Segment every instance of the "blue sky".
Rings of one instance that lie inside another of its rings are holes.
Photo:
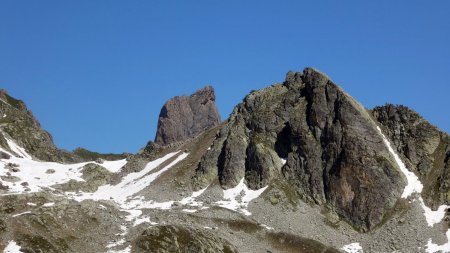
[[[167,99],[176,95],[189,94],[207,84],[212,84],[216,90],[218,107],[224,119],[250,90],[262,88],[276,82],[282,82],[288,70],[300,70],[309,65],[326,73],[349,93],[368,108],[388,102],[406,105],[416,110],[432,123],[450,133],[450,14],[450,1],[214,1],[172,1],[168,0],[142,1],[87,0],[73,1],[32,1],[0,0],[0,86],[8,90],[10,94],[24,100],[44,127],[52,134],[57,145],[68,150],[81,146],[100,152],[135,152],[154,137],[160,108]]]

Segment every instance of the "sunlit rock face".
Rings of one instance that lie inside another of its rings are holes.
[[[215,93],[212,86],[207,86],[202,89],[189,96],[177,96],[167,101],[162,108],[159,117],[158,126],[155,141],[158,144],[163,146],[184,141],[197,136],[204,131],[221,123],[221,120],[215,102]]]

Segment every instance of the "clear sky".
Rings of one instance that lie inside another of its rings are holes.
[[[218,1],[214,0],[192,1],[151,0],[145,1],[84,0],[72,1],[36,1],[0,0],[0,86],[8,90],[10,94],[25,101],[44,127],[52,134],[57,145],[68,150],[81,146],[100,152],[135,152],[154,137],[160,108],[167,99],[176,95],[189,94],[210,83],[216,88],[218,106],[224,120],[250,90],[262,88],[276,82],[282,82],[287,71],[312,66],[326,73],[345,90],[368,108],[388,102],[406,105],[416,110],[432,123],[450,133],[450,1],[394,1],[390,0],[370,1]]]

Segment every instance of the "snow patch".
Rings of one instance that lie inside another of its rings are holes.
[[[394,156],[394,158],[402,173],[406,176],[407,180],[407,184],[401,197],[406,199],[414,193],[421,193],[423,189],[423,186],[418,177],[412,172],[407,169],[405,165],[397,154],[392,148],[390,143],[382,132],[380,128],[377,125],[377,128],[382,137],[385,144],[388,148],[389,152]]]
[[[268,186],[262,188],[257,190],[252,190],[247,187],[244,182],[244,178],[242,178],[237,186],[233,188],[223,191],[223,196],[224,200],[213,203],[227,209],[243,213],[245,215],[250,216],[251,214],[247,209],[249,203],[253,200],[257,198],[266,190]]]
[[[429,240],[426,247],[427,247],[426,252],[429,253],[438,253],[436,252],[445,253],[450,252],[450,231],[449,229],[446,233],[447,238],[448,242],[442,245],[439,245],[432,243],[432,239],[429,239]]]
[[[25,150],[25,149],[16,144],[16,143],[8,138],[5,137],[6,140],[8,145],[12,151],[18,155],[22,156],[24,158],[28,159],[32,159],[32,158]]]
[[[13,215],[12,217],[16,217],[27,214],[31,214],[31,211],[25,211],[27,212],[23,212],[18,214]]]
[[[346,245],[341,248],[341,249],[347,253],[363,253],[363,249],[359,243],[353,243]]]
[[[267,230],[274,230],[274,228],[266,225],[264,224],[259,225]]]
[[[123,160],[109,161],[103,161],[103,163],[95,163],[105,168],[109,171],[113,173],[119,172],[121,168],[127,164],[127,160],[125,159],[121,159]]]
[[[430,208],[425,205],[423,200],[421,196],[419,199],[421,207],[423,208],[426,219],[429,227],[433,227],[435,224],[440,223],[445,216],[447,210],[448,208],[449,210],[450,206],[444,205],[439,206],[438,210],[434,211]]]
[[[43,207],[52,207],[56,204],[53,202],[49,202],[51,203],[47,203],[43,204]]]
[[[7,246],[4,250],[3,253],[23,253],[20,249],[22,248],[14,241],[9,241],[9,242]]]
[[[285,165],[287,161],[286,159],[282,158],[280,158],[281,161],[283,165]]]

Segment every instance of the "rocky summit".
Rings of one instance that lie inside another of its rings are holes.
[[[221,130],[211,149],[203,158],[198,168],[197,179],[208,183],[217,176],[222,186],[229,188],[235,187],[243,176],[251,189],[258,189],[268,184],[276,178],[286,180],[304,200],[313,203],[326,205],[351,222],[355,227],[365,230],[372,228],[381,222],[388,211],[393,208],[406,183],[393,158],[385,145],[374,121],[368,111],[323,74],[309,67],[302,73],[289,72],[285,82],[250,94],[236,107],[228,123]]]
[[[300,72],[288,72],[284,82],[250,93],[234,109],[228,120],[221,122],[215,103],[215,92],[209,85],[191,95],[171,98],[161,109],[155,142],[151,141],[136,154],[101,154],[81,148],[71,152],[58,149],[53,143],[51,135],[43,129],[23,102],[10,96],[5,90],[0,93],[0,252],[104,252],[109,253],[152,252],[253,253],[268,252],[331,253],[404,252],[445,253],[450,251],[450,137],[406,106],[386,104],[369,110],[365,108],[322,72],[312,68],[307,68]]]
[[[177,96],[167,101],[162,108],[159,117],[155,142],[160,145],[167,145],[187,140],[187,139],[195,137],[204,131],[221,123],[220,116],[215,103],[215,93],[212,86],[207,86],[188,96]]]

